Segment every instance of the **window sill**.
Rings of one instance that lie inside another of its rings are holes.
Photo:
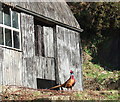
[[[22,52],[22,50],[20,49],[15,48],[3,45],[0,45],[0,47],[8,49],[13,50],[20,52]]]

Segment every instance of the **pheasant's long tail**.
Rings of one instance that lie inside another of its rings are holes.
[[[60,84],[62,85],[58,85],[50,88],[48,89],[53,89],[61,87],[65,86],[63,85],[65,84]]]

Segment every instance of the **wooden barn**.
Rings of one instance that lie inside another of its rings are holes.
[[[38,88],[49,88],[54,85],[64,83],[68,79],[70,75],[69,71],[72,69],[74,72],[75,77],[77,82],[73,88],[77,90],[82,90],[82,86],[81,63],[81,52],[80,37],[80,33],[82,30],[79,25],[66,2],[31,2],[27,0],[27,2],[5,2],[1,1],[0,4],[0,85],[15,85],[33,88],[37,89]]]

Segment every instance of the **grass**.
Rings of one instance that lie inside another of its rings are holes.
[[[88,57],[88,59],[87,57],[83,65],[83,83],[85,91],[87,91],[86,93],[88,97],[86,98],[94,100],[101,98],[100,99],[102,98],[104,100],[118,100],[120,97],[119,93],[120,85],[119,87],[120,79],[120,71],[110,71],[106,70],[98,64],[94,64],[91,62],[92,58],[89,53],[85,53],[88,55],[84,55]],[[88,89],[89,90],[93,93],[93,98],[94,97],[93,99],[91,96],[89,98],[89,93]],[[94,94],[95,94],[97,95],[94,96]],[[77,96],[79,97],[78,94]],[[98,96],[100,97],[97,97]]]
[[[86,100],[118,100],[119,95],[118,97],[118,91],[97,91],[87,90],[82,92],[77,92],[75,97],[76,97],[77,100],[83,100],[81,99]],[[114,93],[113,94],[113,92],[114,92]]]
[[[84,82],[85,82],[84,87],[87,87],[85,85],[88,84],[89,84],[89,80],[94,80],[95,83],[99,84],[99,85],[101,88],[101,90],[106,89],[107,89],[107,85],[106,84],[114,83],[118,80],[119,80],[120,71],[113,71],[113,72],[105,70],[104,68],[99,66],[100,65],[94,64],[93,63],[89,61],[86,63],[84,63],[83,68],[83,72]]]

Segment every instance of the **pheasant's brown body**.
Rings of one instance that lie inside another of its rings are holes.
[[[73,74],[73,70],[71,73],[70,71],[71,75],[70,78],[63,84],[55,86],[49,89],[55,89],[56,88],[63,87],[72,89],[72,88],[74,85],[76,81]]]

